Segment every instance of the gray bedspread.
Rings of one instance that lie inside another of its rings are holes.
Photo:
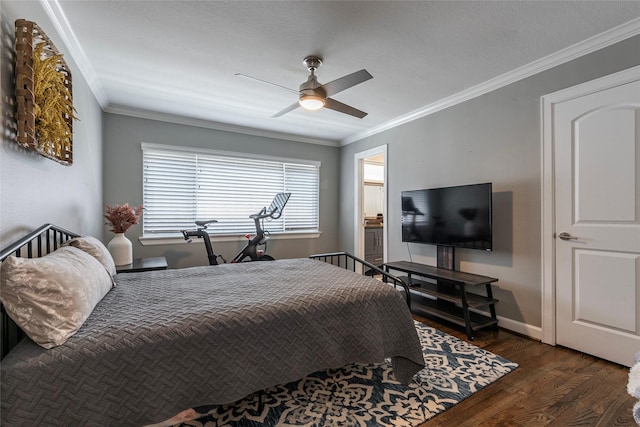
[[[357,363],[381,362],[388,357],[392,358],[396,379],[406,383],[424,366],[421,348],[410,313],[402,296],[389,285],[313,259],[269,261],[116,275],[117,285],[98,305],[81,329],[62,346],[46,350],[25,338],[1,363],[1,420],[3,426],[24,425],[87,425],[136,426],[168,419],[184,409],[201,405],[233,402],[255,391],[296,380],[315,371]]]

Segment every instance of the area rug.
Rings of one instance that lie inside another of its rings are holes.
[[[270,388],[230,405],[221,405],[195,408],[180,415],[192,420],[173,425],[202,427],[287,426],[416,426],[446,410],[512,371],[519,365],[513,362],[435,329],[416,322],[416,326],[422,345],[426,366],[416,375],[411,385],[404,385],[394,380],[390,363],[359,365],[355,364],[338,369],[315,373],[295,382]]]

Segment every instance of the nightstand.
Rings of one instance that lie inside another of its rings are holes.
[[[116,266],[117,273],[143,272],[145,271],[162,270],[166,270],[168,266],[166,259],[164,256],[160,257],[138,258],[133,260],[133,263],[128,265]]]

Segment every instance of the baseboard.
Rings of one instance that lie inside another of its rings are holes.
[[[541,334],[542,328],[540,327],[531,325],[508,318],[497,315],[498,323],[498,327],[502,328],[518,334],[523,335],[536,340],[541,341]],[[477,313],[481,314],[488,317],[491,317],[491,313],[478,310]]]
[[[541,339],[541,327],[531,325],[500,316],[497,316],[498,320],[498,325],[499,327],[528,337],[540,341]]]

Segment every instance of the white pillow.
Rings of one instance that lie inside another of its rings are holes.
[[[63,246],[72,246],[82,250],[87,253],[95,257],[106,269],[109,274],[113,277],[117,272],[113,258],[108,250],[100,240],[92,236],[86,236],[84,237],[75,238],[63,243]]]
[[[92,256],[77,248],[69,246],[65,246],[45,256],[38,258],[25,258],[10,256],[0,265],[0,300],[9,315],[23,331],[35,342],[45,348],[51,348],[62,344],[80,328],[97,304],[109,291],[114,286],[113,278],[108,274],[103,265]]]

